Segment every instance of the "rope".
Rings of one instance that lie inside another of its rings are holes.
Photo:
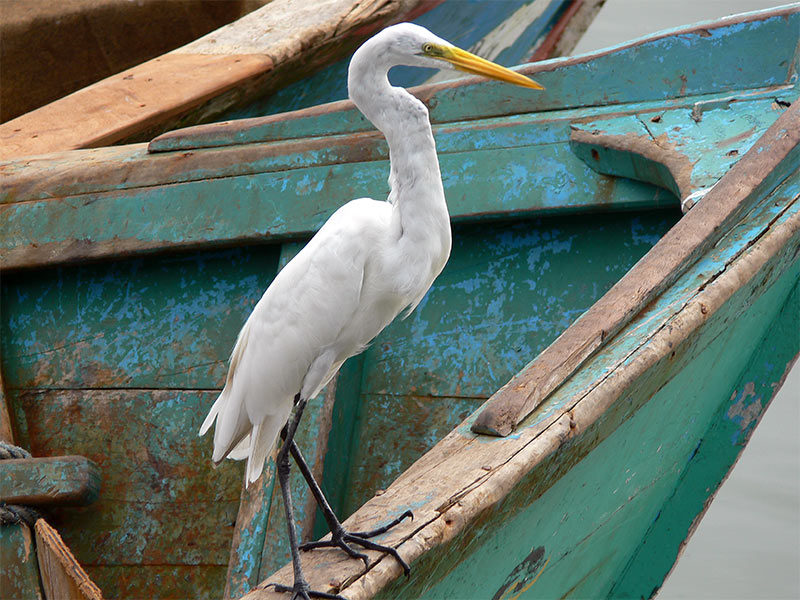
[[[41,516],[35,509],[26,506],[7,504],[4,502],[0,501],[0,525],[20,523],[24,523],[32,527]],[[27,450],[0,440],[0,460],[11,459],[31,458],[31,454]]]
[[[27,450],[0,440],[0,460],[7,459],[14,459],[31,458],[31,454]]]

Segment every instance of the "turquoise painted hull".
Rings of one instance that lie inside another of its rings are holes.
[[[416,89],[430,108],[454,230],[454,254],[416,313],[389,326],[362,355],[347,362],[329,391],[312,401],[299,440],[338,512],[363,525],[412,509],[416,518],[386,536],[413,565],[408,580],[385,558],[368,571],[334,551],[306,555],[311,582],[354,598],[649,597],[659,587],[692,527],[740,452],[799,349],[800,191],[796,55],[800,10],[796,7],[665,34],[594,55],[526,66],[548,90],[540,94],[472,80]],[[210,441],[194,435],[225,378],[228,354],[241,324],[277,271],[338,206],[356,196],[385,197],[389,161],[384,141],[347,102],[296,113],[206,126],[167,134],[147,144],[81,151],[0,164],[3,386],[18,441],[36,456],[84,455],[98,464],[104,480],[99,499],[88,508],[54,508],[51,520],[106,596],[189,597],[240,596],[287,562],[284,516],[270,476],[243,493],[241,464],[210,465]],[[299,481],[294,487],[301,531],[308,538],[325,534]],[[781,51],[760,52],[766,40]],[[259,588],[249,598],[270,596]]]

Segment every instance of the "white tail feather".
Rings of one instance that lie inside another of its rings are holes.
[[[214,403],[204,421],[202,424],[198,435],[201,436],[205,435],[215,420],[225,402],[226,394],[226,390],[223,390]]]
[[[250,454],[248,458],[246,480],[247,485],[257,480],[263,471],[265,460],[274,447],[279,433],[284,424],[286,419],[280,416],[268,415],[261,424],[254,426],[251,438],[250,450]]]
[[[243,460],[248,458],[250,453],[251,436],[249,433],[229,452],[226,458],[233,460]]]

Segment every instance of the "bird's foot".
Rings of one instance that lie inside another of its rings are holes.
[[[273,583],[267,584],[267,587],[272,587],[276,592],[283,593],[292,593],[291,600],[310,600],[313,598],[318,598],[332,600],[348,600],[337,594],[316,591],[311,589],[308,583],[304,580],[295,580],[294,585],[290,587],[281,584]]]
[[[346,552],[349,556],[363,560],[366,567],[370,567],[367,555],[354,549],[351,544],[355,544],[369,550],[379,551],[391,555],[399,562],[406,576],[410,574],[410,567],[393,547],[372,542],[370,538],[383,534],[410,516],[413,520],[413,513],[409,510],[380,528],[364,532],[348,532],[341,526],[334,528],[330,540],[326,540],[311,542],[301,545],[300,549],[304,551],[326,547],[337,547]]]

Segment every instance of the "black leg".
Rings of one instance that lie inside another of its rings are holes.
[[[306,403],[298,394],[295,398],[295,409],[294,414],[283,431],[284,442],[276,458],[277,472],[285,508],[294,576],[294,583],[292,587],[285,586],[278,584],[270,584],[276,591],[292,593],[292,600],[298,599],[307,600],[314,598],[320,598],[334,600],[345,600],[342,596],[311,590],[303,574],[298,545],[290,489],[290,466],[288,454],[289,447],[294,444],[293,438],[296,431]]]
[[[314,478],[296,443],[287,437],[284,442],[284,447],[288,447],[297,465],[308,484],[311,492],[320,508],[331,532],[331,541],[320,541],[304,544],[299,548],[306,550],[323,547],[338,547],[345,551],[349,556],[363,560],[368,568],[369,563],[366,555],[355,550],[350,544],[356,544],[368,549],[379,551],[390,554],[400,563],[406,575],[410,573],[410,568],[394,547],[382,545],[369,541],[370,538],[384,533],[408,517],[414,518],[412,512],[407,511],[389,523],[372,531],[362,532],[346,532],[330,506],[320,487]]]

